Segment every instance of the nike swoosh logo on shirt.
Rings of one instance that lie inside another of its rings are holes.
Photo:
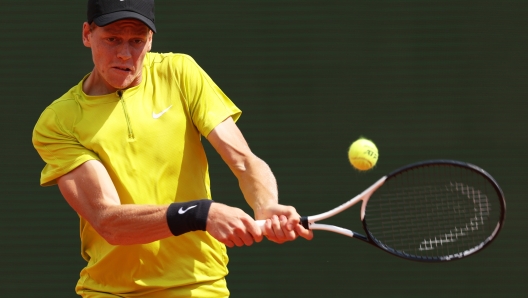
[[[171,105],[159,113],[157,113],[153,112],[152,115],[153,118],[156,119],[160,118],[163,114],[167,112],[167,111],[173,106]]]
[[[198,206],[196,205],[192,206],[191,206],[187,208],[184,211],[183,207],[180,207],[180,209],[178,211],[179,214],[183,214],[187,212],[189,210]]]

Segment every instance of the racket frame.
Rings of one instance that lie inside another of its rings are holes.
[[[336,233],[363,241],[381,249],[386,252],[405,259],[423,262],[442,262],[455,260],[463,258],[481,250],[490,244],[498,235],[504,224],[506,208],[506,204],[504,195],[498,184],[492,176],[481,168],[469,163],[452,160],[438,159],[440,160],[428,160],[407,165],[396,170],[381,178],[361,193],[341,205],[326,212],[320,214],[309,216],[301,216],[300,223],[304,228],[312,230],[323,230]],[[476,246],[463,252],[453,254],[448,256],[432,257],[415,256],[389,247],[380,242],[368,229],[368,218],[366,218],[365,212],[368,201],[374,192],[382,186],[389,179],[410,170],[420,167],[432,166],[435,165],[441,165],[461,167],[473,171],[488,180],[493,187],[499,197],[500,209],[501,207],[500,217],[496,227],[490,236],[486,238],[483,242]],[[360,234],[348,229],[333,225],[316,223],[331,217],[361,202],[362,202],[360,217],[366,235]],[[262,227],[266,220],[256,220],[257,224]]]
[[[461,259],[477,252],[488,246],[498,235],[504,224],[506,209],[506,204],[504,194],[502,190],[496,181],[491,175],[481,168],[475,165],[469,163],[458,161],[441,159],[439,160],[428,160],[407,165],[395,170],[387,175],[385,181],[397,176],[405,172],[419,167],[423,167],[437,165],[454,166],[464,168],[469,170],[475,172],[487,180],[494,189],[499,198],[500,208],[501,210],[499,220],[493,232],[482,242],[478,245],[465,251],[446,256],[434,257],[427,257],[412,255],[392,248],[383,244],[374,237],[368,228],[368,218],[365,218],[364,213],[362,213],[362,219],[363,228],[366,233],[365,240],[360,237],[354,237],[363,240],[391,254],[405,259],[423,262],[443,262]],[[366,201],[361,211],[363,212],[366,207]]]

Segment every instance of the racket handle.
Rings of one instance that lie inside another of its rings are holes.
[[[256,224],[262,229],[266,221],[267,220],[256,220]]]
[[[308,218],[307,216],[302,216],[300,219],[300,220],[299,224],[303,226],[305,229],[309,229],[309,225]],[[262,229],[266,221],[267,220],[256,220],[256,224]]]
[[[264,235],[266,235],[266,233],[264,229],[264,225],[266,221],[267,220],[256,220],[256,223],[260,228],[263,232]]]

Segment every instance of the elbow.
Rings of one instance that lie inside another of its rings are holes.
[[[108,232],[104,233],[99,234],[110,244],[115,246],[119,245],[123,245],[127,243],[125,243],[119,239],[119,238],[115,233]]]
[[[115,225],[115,220],[114,216],[104,216],[93,222],[92,226],[101,237],[111,245],[122,245],[127,244],[123,240],[118,230]]]
[[[235,175],[236,176],[242,175],[255,165],[256,163],[263,162],[263,161],[254,154],[244,155],[243,157],[236,160],[231,160],[231,161],[227,163],[230,164],[230,167]]]
[[[107,226],[106,227],[103,223],[99,223],[101,224],[94,225],[94,228],[101,237],[107,242],[112,245],[120,245],[123,243],[120,243],[117,233]]]

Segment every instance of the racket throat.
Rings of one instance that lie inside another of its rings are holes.
[[[308,216],[302,216],[300,219],[300,224],[306,229],[310,229],[309,225]]]
[[[302,216],[300,219],[300,223],[305,229],[316,230],[324,230],[344,235],[353,238],[358,238],[356,239],[362,240],[366,242],[370,242],[368,238],[365,236],[361,234],[351,231],[351,230],[332,225],[314,223],[313,220],[311,223],[308,216]]]

